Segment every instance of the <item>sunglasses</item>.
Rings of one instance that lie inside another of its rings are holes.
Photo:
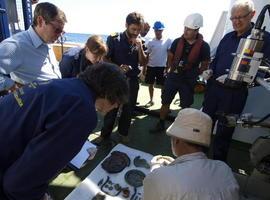
[[[55,33],[58,34],[64,34],[65,33],[62,27],[59,26],[51,22],[46,23],[49,24],[53,27]]]
[[[232,17],[231,15],[230,19],[231,21],[236,20],[242,20],[246,18],[251,12],[248,12],[247,14],[240,16]]]

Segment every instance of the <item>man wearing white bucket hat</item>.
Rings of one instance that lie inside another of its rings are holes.
[[[171,137],[171,146],[173,154],[177,157],[175,160],[166,166],[155,169],[145,178],[143,183],[144,189],[144,200],[157,200],[162,199],[171,200],[175,199],[188,200],[196,199],[205,200],[213,199],[218,200],[223,200],[227,199],[234,200],[239,199],[239,187],[230,168],[223,161],[209,160],[203,152],[204,148],[210,145],[212,122],[211,118],[206,114],[198,110],[191,108],[187,108],[180,111],[174,122],[167,130],[167,135]]]

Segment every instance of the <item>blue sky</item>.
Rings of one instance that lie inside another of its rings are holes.
[[[179,0],[75,0],[47,0],[48,2],[54,3],[66,13],[68,22],[65,28],[66,32],[86,33],[105,34],[109,34],[115,32],[119,32],[125,30],[125,19],[127,14],[134,11],[138,11],[144,15],[145,20],[149,22],[151,27],[156,20],[164,22],[166,28],[164,34],[171,38],[179,37],[183,31],[183,23],[186,16],[191,13],[198,12],[202,14],[204,18],[204,27],[199,31],[203,34],[206,41],[210,41],[211,38],[219,19],[223,11],[229,10],[230,0],[185,0],[187,1]],[[152,28],[149,33],[150,38],[153,34]],[[41,2],[45,2],[46,0],[38,0]]]

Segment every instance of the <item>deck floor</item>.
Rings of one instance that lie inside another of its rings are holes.
[[[136,115],[132,120],[132,124],[130,128],[130,134],[129,132],[130,141],[127,146],[155,155],[171,155],[170,140],[164,133],[155,134],[151,134],[147,131],[153,127],[158,120],[158,112],[161,106],[160,99],[160,89],[155,89],[154,96],[154,100],[155,104],[151,107],[147,109],[143,106],[149,101],[148,87],[141,84],[138,97],[139,106],[139,111],[136,111]],[[68,168],[62,171],[63,172],[50,183],[49,191],[55,200],[62,200],[75,188],[77,184],[81,182],[96,166],[110,151],[117,142],[119,140],[117,132],[117,128],[115,128],[111,138],[112,142],[100,147],[94,160],[86,162],[86,165],[79,170],[74,171]],[[237,141],[232,141],[232,142],[228,157],[228,163],[235,172],[239,172],[239,170],[244,170],[248,175],[253,168],[249,162],[249,155],[248,150],[251,146],[249,144],[245,144]],[[90,135],[90,140],[93,140],[99,136],[102,125],[102,117],[99,117],[99,123],[93,134]],[[195,94],[195,100],[192,107],[200,109],[203,98],[203,94]],[[177,103],[172,103],[170,116],[174,118],[180,109]],[[166,124],[168,126],[172,123],[169,119]],[[178,99],[178,94],[174,101]],[[145,113],[140,111],[148,111]],[[211,149],[210,151],[210,157],[211,155]]]

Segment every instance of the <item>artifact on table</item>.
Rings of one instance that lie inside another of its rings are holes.
[[[129,157],[125,153],[118,151],[113,151],[109,157],[105,159],[101,165],[103,169],[109,173],[117,173],[121,172],[124,168],[130,165],[130,161]]]
[[[138,156],[134,158],[133,162],[136,167],[143,167],[147,169],[150,169],[150,165],[148,163],[145,159],[141,159],[140,156]]]

